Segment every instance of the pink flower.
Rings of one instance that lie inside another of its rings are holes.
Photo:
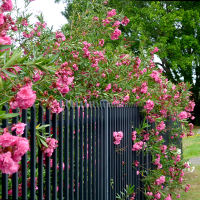
[[[172,200],[170,193],[164,200]]]
[[[155,185],[160,185],[164,183],[165,181],[165,176],[163,176],[159,177],[158,179],[156,179],[155,183],[157,184]]]
[[[135,131],[133,131],[132,134],[132,141],[135,141],[136,140],[136,136],[137,132]]]
[[[184,192],[188,192],[191,186],[190,184],[187,184],[184,190],[186,191]]]
[[[193,111],[195,106],[195,102],[193,101],[189,101],[189,103],[187,107],[185,107],[185,110],[189,112],[192,112]]]
[[[161,198],[161,194],[158,192],[153,196],[157,199],[160,199]]]
[[[144,141],[148,141],[149,139],[149,134],[145,134],[144,137]]]
[[[166,145],[161,145],[160,148],[163,154],[166,150],[167,148],[167,146]]]
[[[11,174],[17,172],[19,167],[18,163],[21,159],[21,158],[29,149],[29,141],[25,138],[24,138],[17,136],[12,136],[5,128],[4,131],[3,135],[0,135],[0,152],[4,152],[2,153],[0,153],[0,170],[4,173]]]
[[[0,156],[0,169],[2,172],[3,173],[8,174],[12,174],[17,172],[19,168],[19,164],[13,160],[11,156],[11,152],[7,151],[9,152],[3,153],[1,153]]]
[[[132,148],[132,151],[137,151],[142,149],[144,142],[140,141],[140,142],[135,143]]]
[[[139,162],[136,160],[135,162],[134,160],[134,164],[137,168],[139,166]]]
[[[4,17],[3,13],[0,13],[0,25],[4,24]]]
[[[160,81],[161,83],[161,78],[160,80],[159,75],[160,73],[157,71],[155,70],[154,69],[150,75],[155,81],[159,83]]]
[[[121,22],[122,25],[126,26],[130,21],[130,20],[125,16]]]
[[[26,109],[32,106],[33,106],[34,103],[36,99],[36,96],[35,91],[32,90],[31,85],[26,85],[28,86],[21,87],[16,96],[16,98],[14,102],[11,102],[12,108],[13,109],[18,107],[22,109]]]
[[[159,131],[160,131],[164,130],[166,126],[164,122],[162,121],[157,125],[156,129]]]
[[[149,196],[153,196],[153,194],[154,193],[150,192],[145,193]]]
[[[78,71],[78,67],[77,64],[73,64],[73,67],[74,71]]]
[[[146,105],[143,107],[148,111],[146,112],[150,112],[154,107],[154,102],[149,99],[149,100],[146,101]]]
[[[113,132],[114,142],[115,145],[119,145],[121,140],[122,140],[123,136],[123,132],[121,131],[117,132]]]
[[[13,7],[12,2],[11,0],[3,0],[3,3],[1,7],[4,13],[6,11],[11,11]]]
[[[102,20],[103,24],[103,26],[105,26],[110,23],[110,20],[106,18],[107,19]]]
[[[5,35],[6,36],[0,36],[0,45],[10,45],[11,43],[11,38],[10,37]]]
[[[109,91],[111,88],[111,84],[110,83],[106,86],[105,91]]]
[[[117,10],[113,9],[112,10],[107,12],[107,17],[112,17],[116,15],[116,11]]]
[[[63,33],[62,32],[58,32],[57,30],[56,35],[56,39],[59,41],[65,41],[66,38],[65,37]]]
[[[118,26],[122,23],[119,21],[115,21],[115,24],[114,22],[113,27],[120,27]]]
[[[48,147],[43,146],[42,149],[43,153],[47,156],[50,157],[53,153],[54,149],[59,145],[57,145],[58,141],[56,139],[52,138],[46,138],[46,142],[48,146]]]
[[[153,51],[151,51],[151,54],[153,54],[159,51],[158,47],[155,47]]]
[[[0,135],[0,146],[4,148],[7,147],[12,146],[14,143],[16,139],[16,138],[9,133],[10,132],[6,132],[2,135]]]
[[[33,81],[36,82],[40,80],[42,75],[43,75],[43,72],[40,70],[35,70],[34,73],[33,77]]]
[[[125,102],[129,101],[130,98],[129,95],[126,95],[123,100]]]
[[[93,19],[94,21],[98,21],[100,19],[96,16],[94,16]]]
[[[104,39],[100,39],[99,42],[99,44],[102,48],[104,44]]]
[[[18,135],[22,135],[24,132],[24,131],[26,124],[22,123],[16,123],[18,124],[13,124],[12,128],[11,129],[12,131],[16,130],[16,134]]]
[[[22,156],[29,150],[29,141],[25,138],[20,137],[16,136],[15,135],[16,139],[16,140],[14,144],[15,145],[15,149],[13,153],[13,159],[15,162],[19,162],[20,161]]]
[[[111,35],[111,40],[117,40],[121,34],[121,29],[120,31],[117,27]]]
[[[141,93],[145,94],[146,92],[147,94],[148,86],[147,88],[147,83],[145,81],[143,84],[142,82],[141,89]]]
[[[63,111],[63,108],[61,108],[59,102],[56,101],[58,100],[54,100],[50,103],[49,107],[50,106],[52,113],[57,113],[57,114]]]
[[[189,114],[185,111],[182,111],[178,116],[180,120],[187,119],[188,115]]]

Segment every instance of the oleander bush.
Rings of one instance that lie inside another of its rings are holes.
[[[147,129],[147,123],[132,133],[133,146],[132,151],[151,151],[153,160],[154,169],[147,173],[145,168],[139,173],[143,175],[146,199],[162,199],[167,200],[181,198],[179,194],[175,194],[176,189],[181,188],[187,192],[190,186],[183,181],[184,171],[188,166],[182,158],[176,146],[171,143],[167,146],[163,144],[164,140],[161,135],[167,132],[165,121],[170,118],[175,123],[182,124],[173,127],[170,134],[172,140],[178,138],[192,135],[193,124],[187,121],[194,118],[191,113],[195,105],[191,98],[190,85],[183,82],[176,85],[169,81],[162,73],[162,69],[154,64],[154,54],[160,50],[156,47],[143,50],[141,55],[134,55],[129,47],[133,41],[129,41],[129,35],[125,35],[120,28],[124,26],[129,26],[130,20],[116,10],[105,6],[105,2],[100,3],[96,1],[89,3],[86,12],[74,14],[71,24],[64,25],[61,30],[55,32],[48,28],[42,17],[38,16],[38,21],[34,24],[29,23],[29,13],[18,13],[18,17],[11,17],[13,6],[11,0],[2,0],[0,12],[0,105],[9,104],[10,108],[10,117],[1,111],[0,118],[12,117],[12,109],[27,109],[34,104],[41,104],[50,108],[53,113],[60,113],[64,107],[58,103],[61,101],[70,100],[81,102],[98,101],[105,99],[114,104],[122,106],[132,103],[142,107],[146,122],[155,124],[155,129]],[[11,174],[17,171],[20,167],[19,161],[29,148],[28,140],[21,137],[26,124],[19,123],[1,130],[0,134],[0,168],[3,173]],[[45,156],[51,156],[53,151],[57,146],[57,141],[48,135],[40,147],[43,151]],[[9,133],[10,128],[18,134],[14,137]],[[134,165],[139,166],[139,162],[135,161]],[[32,3],[26,0],[26,6]],[[134,199],[134,195],[129,198]]]

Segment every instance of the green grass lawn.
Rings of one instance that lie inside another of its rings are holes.
[[[186,183],[191,185],[191,186],[190,190],[187,193],[183,192],[182,191],[180,200],[200,200],[200,188],[199,190],[200,182],[200,164],[199,166],[195,166],[195,170],[192,172],[186,172],[185,175],[185,180],[188,182]],[[187,137],[183,139],[183,155],[185,159],[188,159],[196,157],[200,157],[200,134],[197,134],[197,129],[200,129],[200,127],[195,127],[194,131],[195,135],[191,137]]]
[[[195,157],[200,157],[200,134],[196,134],[193,136],[189,137],[185,137],[183,140],[183,156],[185,159],[189,159]]]
[[[181,191],[181,196],[180,200],[200,200],[200,188],[199,190],[200,182],[200,166],[195,166],[195,168],[194,172],[186,172],[185,174],[185,178],[187,182],[187,183],[191,185],[191,187],[189,191],[187,193],[183,191],[182,193]]]

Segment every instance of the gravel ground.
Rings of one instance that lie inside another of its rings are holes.
[[[191,158],[190,161],[192,165],[200,165],[200,157],[194,157],[196,158]]]

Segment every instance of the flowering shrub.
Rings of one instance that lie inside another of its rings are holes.
[[[182,137],[192,135],[193,124],[188,124],[187,120],[195,118],[191,115],[195,105],[190,98],[190,85],[182,82],[176,85],[171,82],[162,74],[162,70],[154,64],[154,55],[158,50],[157,46],[138,56],[134,55],[129,48],[129,38],[123,34],[121,27],[129,24],[130,20],[125,16],[118,14],[116,10],[105,7],[104,4],[96,4],[94,10],[92,3],[88,3],[89,12],[82,13],[79,17],[73,18],[71,26],[65,25],[60,31],[52,32],[41,17],[36,24],[31,25],[27,16],[20,16],[14,21],[9,14],[5,15],[6,11],[12,11],[12,0],[3,0],[0,10],[0,91],[1,95],[0,103],[9,102],[11,108],[27,109],[35,103],[40,103],[49,107],[53,113],[60,113],[63,109],[60,100],[75,100],[79,102],[98,101],[105,98],[113,104],[125,105],[129,103],[136,104],[142,108],[145,115],[145,120],[155,125],[155,129],[147,129],[147,123],[132,132],[132,139],[133,143],[132,150],[138,152],[142,150],[146,153],[151,151],[154,167],[144,178],[146,199],[171,199],[179,195],[174,192],[176,188],[183,188],[187,193],[189,185],[184,186],[183,178],[184,170],[187,166],[178,153],[176,147],[172,143],[168,146],[163,145],[164,140],[161,134],[167,134],[166,121],[170,117],[176,125],[171,130],[171,140]],[[0,135],[1,141],[6,140],[5,144],[1,143],[1,152],[0,169],[5,173],[15,173],[19,167],[18,162],[23,154],[28,150],[28,142],[19,136],[12,136],[6,132]],[[41,146],[45,155],[51,156],[53,151],[57,146],[57,140],[47,137]],[[123,136],[123,132],[113,132],[114,142],[118,146]],[[16,130],[17,134],[21,135],[24,124],[13,125],[12,130]],[[16,47],[10,43],[14,38],[20,47]],[[179,120],[181,127],[177,128],[177,120]],[[141,163],[134,161],[137,166]],[[25,143],[22,149],[18,148]],[[137,174],[147,174],[141,172]]]

